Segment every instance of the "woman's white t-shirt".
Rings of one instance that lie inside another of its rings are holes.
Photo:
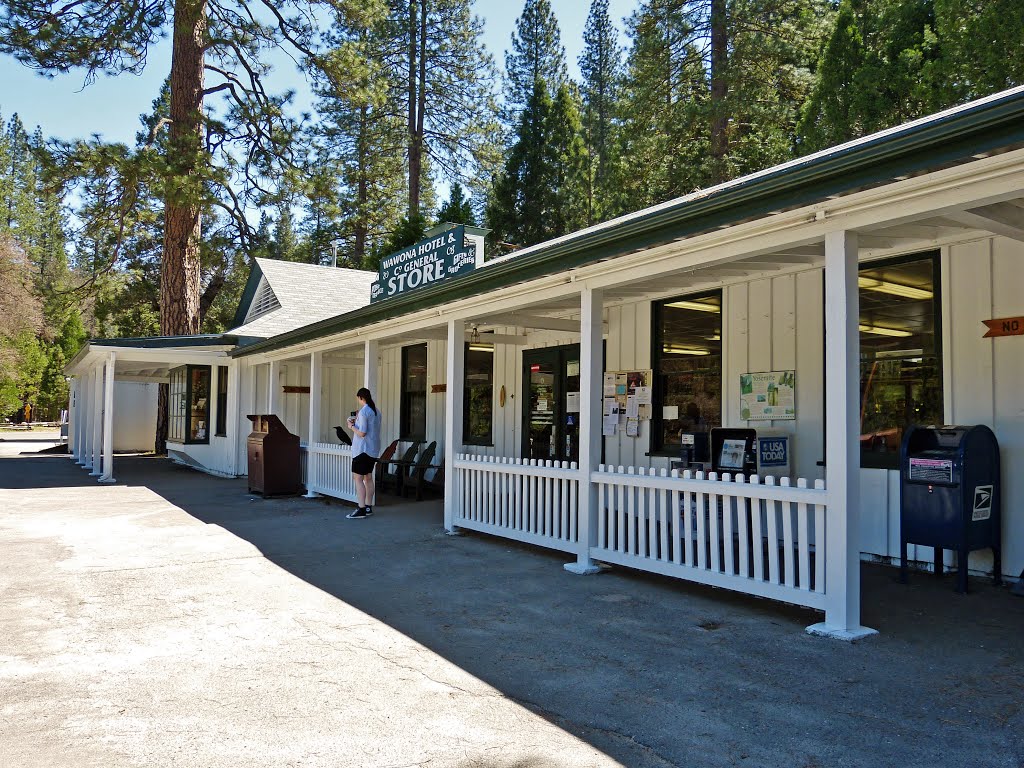
[[[352,446],[352,456],[354,457],[364,453],[374,458],[378,458],[380,454],[380,415],[367,404],[360,409],[356,416],[355,429],[365,433],[365,437],[360,437],[357,433],[353,433]]]

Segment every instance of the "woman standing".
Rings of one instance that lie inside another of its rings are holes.
[[[362,519],[372,515],[375,492],[373,471],[380,451],[380,415],[368,388],[361,388],[355,393],[360,407],[354,416],[349,416],[348,425],[353,433],[352,448],[352,471],[356,489],[358,508],[346,516],[351,519]]]

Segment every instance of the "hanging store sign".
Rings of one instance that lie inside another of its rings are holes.
[[[425,239],[403,250],[385,257],[381,261],[378,280],[371,285],[371,303],[402,294],[408,291],[434,284],[472,270],[475,266],[475,245],[465,239],[465,227],[460,225],[433,237]]]
[[[982,338],[985,338],[1024,335],[1024,316],[986,320],[981,321],[987,326],[988,330]]]

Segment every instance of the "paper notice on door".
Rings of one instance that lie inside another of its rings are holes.
[[[536,410],[538,411],[545,412],[550,410],[548,404],[548,399],[537,399],[537,406]]]
[[[603,416],[608,416],[617,413],[617,402],[614,396],[610,396],[603,399]]]
[[[603,395],[606,397],[612,397],[616,394],[615,385],[615,373],[605,373],[603,376]]]
[[[639,414],[637,395],[627,395],[625,413],[627,419],[637,419]]]
[[[629,437],[638,437],[639,429],[639,419],[631,418],[626,421],[626,435]]]
[[[638,404],[643,405],[650,405],[652,402],[652,388],[649,386],[637,386],[635,392]]]
[[[662,418],[665,420],[675,420],[679,418],[679,407],[676,405],[667,405],[663,407],[663,413]]]
[[[603,418],[602,432],[603,436],[615,436],[618,422],[618,413],[614,413],[609,415],[605,415]]]
[[[569,392],[566,396],[566,409],[567,413],[576,413],[580,412],[580,392]]]

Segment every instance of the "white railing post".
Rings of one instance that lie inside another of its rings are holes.
[[[113,451],[114,389],[116,366],[116,353],[110,352],[107,360],[104,365],[103,417],[102,434],[102,473],[98,480],[102,483],[114,483],[115,479],[113,475]]]
[[[316,445],[320,440],[322,385],[322,372],[323,352],[315,351],[310,354],[310,384],[307,445],[306,498],[316,498],[319,494],[312,490],[317,478],[315,476],[318,463],[318,458],[315,453]]]
[[[856,233],[848,231],[829,232],[825,239],[825,337],[826,459],[827,517],[825,539],[825,621],[807,628],[810,633],[848,640],[854,640],[877,632],[860,625],[860,569],[858,528],[859,508],[859,307],[858,282],[858,242]]]
[[[591,482],[591,473],[597,469],[601,454],[602,426],[601,394],[602,388],[603,291],[584,287],[581,293],[580,386],[579,441],[578,537],[576,562],[565,564],[565,570],[579,574],[597,573],[599,569],[591,558],[591,549],[597,544],[597,485]]]
[[[456,532],[455,519],[460,496],[461,475],[455,468],[455,458],[461,447],[463,416],[463,400],[465,357],[465,327],[462,320],[448,320],[445,407],[445,465],[446,469],[444,507],[444,526],[447,532],[452,533]]]

